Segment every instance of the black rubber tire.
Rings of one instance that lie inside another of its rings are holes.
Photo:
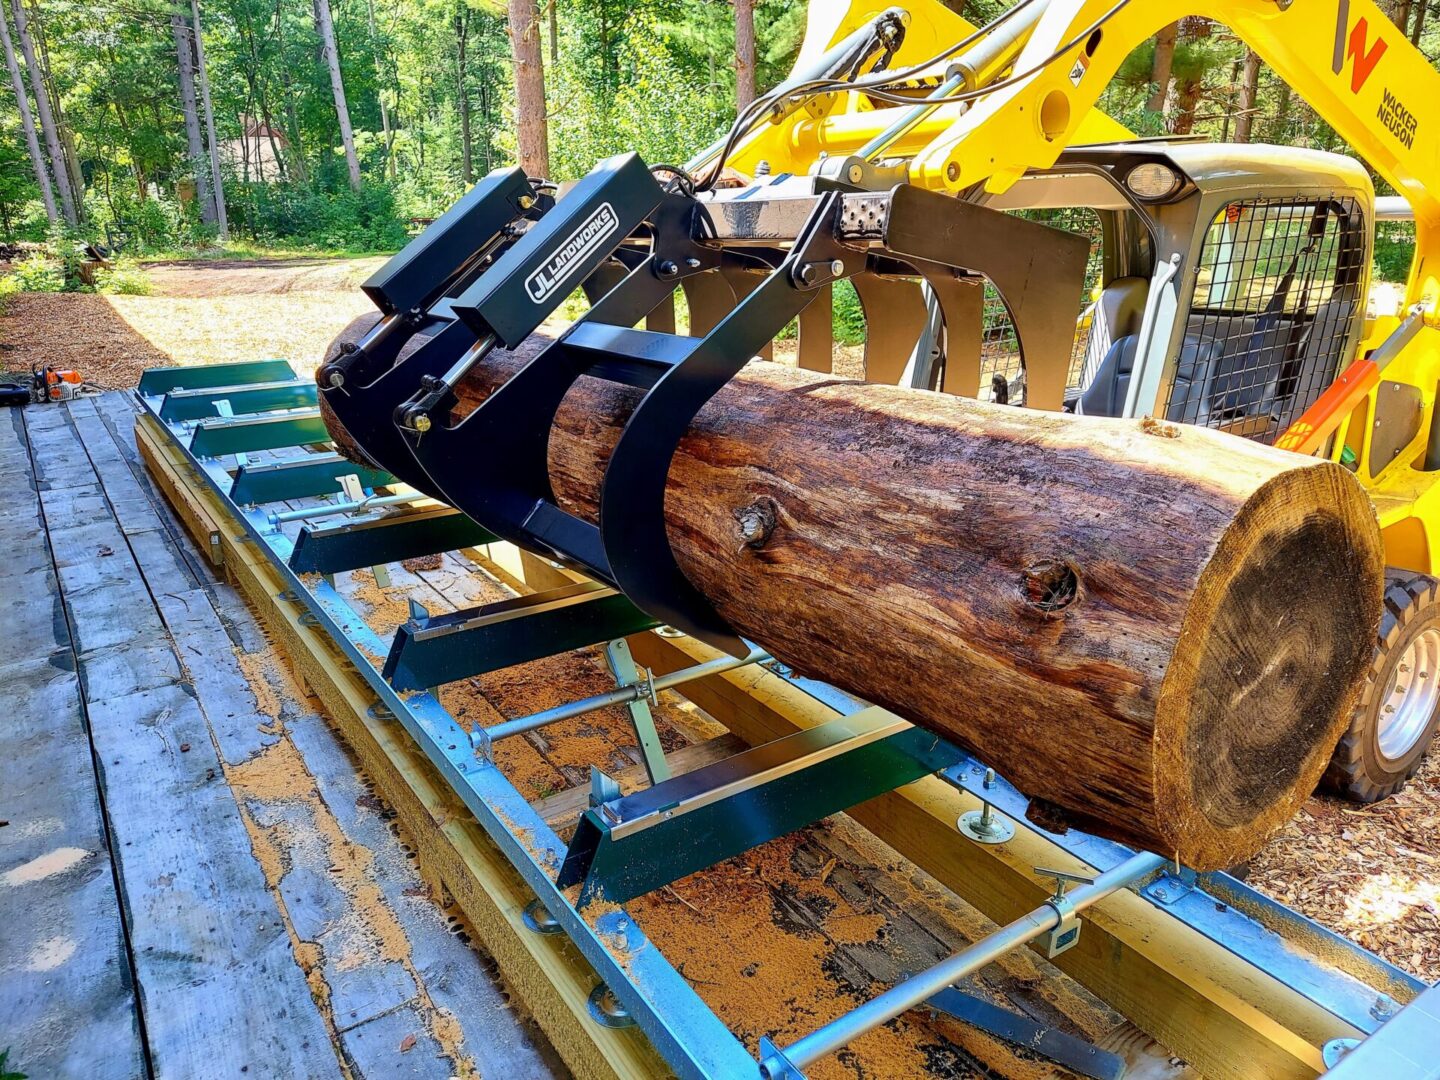
[[[1380,710],[1389,692],[1394,669],[1410,642],[1426,628],[1440,625],[1440,582],[1426,574],[1389,570],[1374,660],[1348,730],[1341,738],[1323,780],[1323,786],[1350,801],[1367,804],[1380,801],[1400,790],[1419,768],[1440,726],[1440,708],[1432,715],[1424,732],[1401,758],[1392,762],[1380,754],[1378,740]]]

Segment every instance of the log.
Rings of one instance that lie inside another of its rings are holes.
[[[1299,807],[1318,781],[1348,718],[1373,649],[1383,589],[1383,550],[1374,511],[1356,479],[1337,464],[1294,455],[1206,429],[1035,412],[913,390],[863,384],[755,360],[708,404],[680,445],[669,474],[665,506],[668,534],[680,568],[737,630],[804,674],[828,681],[967,748],[1026,793],[1046,823],[1072,824],[1206,871],[1249,859]],[[603,469],[639,391],[585,377],[565,397],[550,440],[551,481],[561,507],[594,522]],[[542,344],[534,339],[515,352],[495,352],[460,384],[460,413],[468,412],[510,377]],[[327,418],[343,451],[365,457],[331,414]],[[367,317],[336,341],[356,340],[373,320]]]

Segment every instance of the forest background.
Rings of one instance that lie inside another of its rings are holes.
[[[17,248],[5,290],[36,291],[93,287],[76,273],[89,243],[125,256],[98,284],[109,291],[143,290],[144,276],[127,269],[138,260],[201,255],[210,258],[284,253],[347,254],[391,252],[489,170],[518,161],[530,174],[563,180],[584,174],[600,157],[630,149],[655,162],[683,161],[725,128],[741,105],[785,77],[800,45],[806,12],[802,0],[0,0],[7,74],[0,89],[0,238]],[[1136,50],[1104,96],[1106,110],[1140,134],[1202,134],[1217,139],[1345,150],[1336,133],[1223,27],[1204,18],[1185,18]],[[1391,18],[1433,60],[1440,52],[1440,3],[1390,0]],[[1411,255],[1408,226],[1386,225],[1377,248],[1378,278],[1403,278]],[[1005,0],[952,0],[954,9],[978,24],[1000,13]]]

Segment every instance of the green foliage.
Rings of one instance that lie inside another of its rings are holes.
[[[127,260],[118,262],[108,268],[100,268],[95,275],[95,290],[103,294],[126,295],[150,295],[152,288],[148,276],[132,262]]]
[[[8,1059],[10,1050],[7,1046],[6,1050],[0,1051],[0,1080],[28,1080],[27,1075],[14,1069],[9,1066]]]
[[[865,342],[866,328],[863,310],[857,293],[852,283],[846,279],[833,287],[833,330],[835,343],[843,345],[857,345]]]
[[[61,264],[43,254],[36,253],[14,265],[11,273],[0,282],[8,292],[40,292],[55,293],[66,291],[66,279]]]
[[[1390,222],[1378,224],[1375,242],[1374,265],[1374,277],[1376,281],[1402,283],[1408,279],[1415,252],[1415,228],[1412,222]]]
[[[408,232],[398,213],[394,189],[384,182],[366,183],[358,194],[347,187],[328,189],[296,185],[234,184],[228,189],[231,227],[262,244],[358,252],[392,252],[405,244]]]

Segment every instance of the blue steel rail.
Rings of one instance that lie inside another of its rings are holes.
[[[593,928],[553,883],[567,847],[495,765],[472,753],[470,736],[429,692],[396,692],[369,659],[389,649],[330,582],[304,582],[289,566],[295,543],[272,523],[266,505],[241,504],[231,497],[233,458],[203,458],[190,450],[196,422],[160,420],[166,377],[149,372],[137,396],[250,536],[268,555],[297,603],[307,608],[452,787],[679,1077],[759,1079],[759,1064],[622,909],[599,916]],[[1196,875],[1184,870],[1152,880],[1140,893],[1153,904],[1361,1032],[1374,1033],[1397,1007],[1425,991],[1426,984],[1226,874]],[[1103,873],[1135,854],[1127,847],[1073,830],[1063,836],[1042,831],[1025,820],[1026,797],[1000,778],[986,786],[984,765],[969,757],[939,775],[954,786],[986,800],[1014,821]],[[772,670],[842,716],[865,709],[866,703],[824,683],[799,677],[777,664]],[[231,385],[244,379],[222,366],[213,369],[215,385]],[[186,389],[206,385],[189,369]],[[268,368],[262,373],[271,378],[289,377]],[[278,421],[286,412],[259,414]]]

